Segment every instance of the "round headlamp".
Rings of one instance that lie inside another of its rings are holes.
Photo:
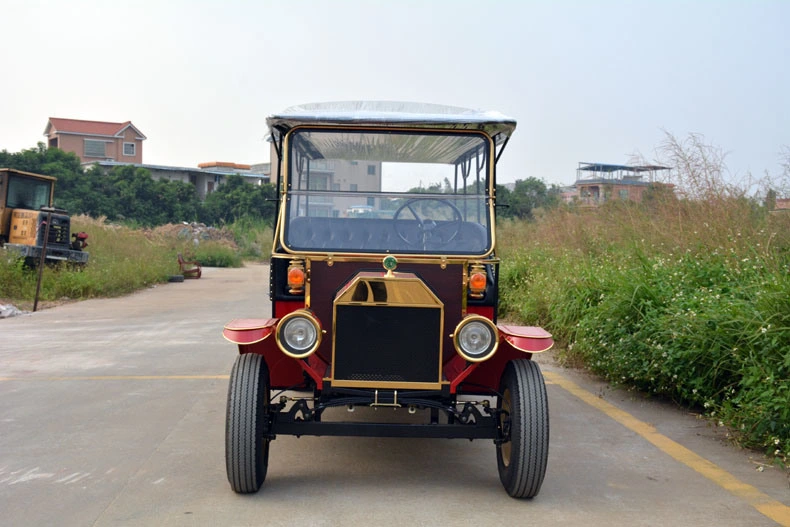
[[[490,358],[495,352],[498,346],[499,337],[497,328],[491,320],[479,315],[469,315],[462,320],[458,325],[453,335],[453,341],[457,352],[466,360],[472,362],[481,362]]]
[[[286,315],[280,319],[275,336],[277,344],[283,353],[295,359],[303,359],[314,353],[320,344],[322,332],[319,322],[309,310],[297,310]]]

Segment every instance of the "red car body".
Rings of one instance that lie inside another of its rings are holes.
[[[226,339],[238,345],[239,355],[230,377],[226,436],[226,457],[229,481],[236,492],[256,492],[264,482],[270,444],[278,434],[465,438],[494,440],[502,484],[513,497],[535,497],[544,478],[548,451],[548,407],[544,379],[531,357],[552,347],[552,337],[543,328],[497,324],[499,258],[496,253],[496,163],[515,128],[515,121],[495,112],[483,112],[433,105],[358,102],[307,105],[290,109],[267,119],[277,157],[278,210],[270,270],[271,317],[232,320],[222,331]],[[409,423],[359,423],[327,418],[330,407],[389,407],[418,416]],[[443,178],[438,185],[412,186],[424,173]],[[272,390],[289,394],[273,401]]]

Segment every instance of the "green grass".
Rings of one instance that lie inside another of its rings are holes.
[[[732,198],[711,202],[670,201],[648,208],[618,203],[596,211],[555,210],[534,223],[504,222],[498,232],[502,255],[500,316],[547,327],[555,335],[562,360],[586,366],[610,380],[653,394],[669,397],[731,427],[745,446],[764,448],[768,454],[786,463],[790,440],[790,215],[770,215],[746,201]]]
[[[209,241],[202,243],[194,249],[192,257],[202,265],[212,267],[241,267],[243,263],[242,257],[238,250],[223,244]]]
[[[72,230],[88,232],[89,263],[80,269],[66,265],[44,267],[40,296],[41,307],[53,302],[98,297],[113,297],[126,294],[167,281],[169,277],[179,273],[176,255],[181,252],[187,260],[198,260],[203,266],[240,267],[244,259],[265,258],[271,245],[271,230],[266,231],[261,225],[259,233],[254,225],[237,226],[214,239],[196,239],[186,226],[179,225],[150,229],[136,229],[126,226],[110,224],[84,216],[72,217]],[[24,262],[0,251],[0,301],[12,303],[21,309],[32,309],[36,288],[37,272],[24,267]],[[269,235],[269,245],[256,250],[254,244]],[[239,245],[235,241],[236,233],[243,239]]]
[[[40,296],[40,301],[59,301],[65,299],[79,299],[95,297],[111,297],[126,294],[166,280],[168,276],[177,273],[178,265],[171,249],[159,241],[148,239],[142,231],[119,226],[108,225],[103,222],[84,218],[74,218],[73,229],[89,232],[89,263],[80,269],[65,265],[44,267]],[[35,295],[37,271],[25,268],[21,261],[6,259],[0,263],[0,298],[17,302],[19,308],[30,308]]]
[[[245,218],[227,226],[232,233],[239,249],[239,254],[243,259],[264,260],[268,260],[271,255],[273,230],[269,221],[261,220],[252,220]]]

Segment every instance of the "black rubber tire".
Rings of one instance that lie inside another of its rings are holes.
[[[498,401],[498,408],[507,410],[510,415],[500,414],[501,425],[510,429],[510,441],[497,446],[497,464],[501,482],[509,495],[515,498],[531,498],[537,495],[545,476],[548,457],[549,441],[549,413],[547,395],[544,379],[538,365],[530,360],[520,359],[508,363],[502,376]]]
[[[182,275],[172,275],[168,277],[168,282],[175,283],[185,282],[184,281],[184,276]]]
[[[237,357],[230,376],[226,416],[226,438],[225,449],[227,477],[233,490],[238,493],[256,493],[264,482],[267,473],[270,440],[263,438],[264,420],[268,418],[269,400],[270,395],[268,368],[262,356],[255,354],[244,354]]]

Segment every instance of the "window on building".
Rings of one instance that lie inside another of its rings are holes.
[[[97,157],[106,158],[106,144],[104,141],[90,140],[86,139],[84,142],[84,153],[85,157]]]
[[[356,184],[350,184],[350,191],[354,192],[358,191],[358,185]]]
[[[629,194],[628,189],[620,189],[619,192],[619,198],[622,200],[628,200],[629,198]]]
[[[334,191],[340,191],[340,184],[338,183],[332,183],[331,186],[331,190]]]
[[[376,175],[376,166],[374,165],[368,165],[367,168],[367,174],[370,175]]]
[[[126,156],[132,156],[132,157],[136,155],[136,144],[134,143],[125,143],[127,142],[123,143],[123,155]]]
[[[312,176],[309,183],[310,185],[310,190],[328,190],[328,178],[324,175],[319,175],[317,174]]]
[[[319,159],[311,161],[311,168],[315,170],[335,170],[335,164],[334,160]]]

